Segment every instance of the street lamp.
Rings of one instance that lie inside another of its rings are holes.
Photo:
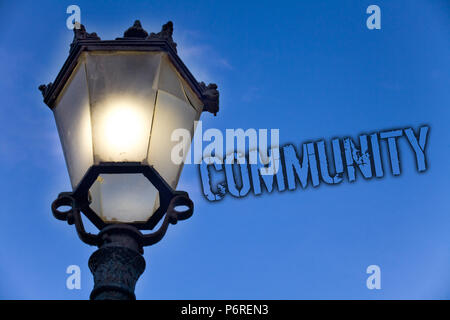
[[[161,240],[170,224],[189,218],[193,212],[193,204],[186,192],[175,191],[183,165],[171,162],[171,148],[177,143],[170,140],[172,131],[179,128],[188,129],[193,137],[194,121],[198,120],[203,110],[216,114],[219,108],[217,85],[198,83],[178,56],[175,43],[172,38],[173,24],[169,22],[163,26],[161,32],[148,34],[137,20],[134,25],[126,30],[123,37],[112,40],[101,40],[96,33],[87,33],[83,25],[77,24],[74,29],[74,39],[70,47],[70,54],[54,82],[39,87],[46,103],[54,113],[73,191],[61,193],[52,205],[52,212],[56,218],[75,225],[79,238],[85,243],[99,247],[89,259],[89,265],[94,277],[94,287],[90,299],[135,299],[134,289],[136,282],[146,267],[142,255],[144,246],[152,245]],[[80,213],[84,214],[100,231],[97,235],[86,232]],[[158,229],[148,234],[143,234],[140,230],[153,230],[164,216],[163,221]],[[63,206],[70,209],[62,211]]]

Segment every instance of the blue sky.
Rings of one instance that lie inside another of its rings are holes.
[[[448,131],[450,92],[450,1],[445,1],[226,1],[164,1],[0,1],[0,92],[3,101],[0,110],[0,175],[1,179],[0,299],[87,299],[92,287],[92,277],[86,263],[94,248],[80,242],[73,227],[54,219],[49,206],[59,192],[71,189],[53,117],[43,101],[37,85],[53,81],[66,58],[73,35],[66,27],[66,6],[76,3],[81,9],[81,19],[88,32],[96,32],[103,40],[119,37],[138,18],[148,32],[157,32],[168,19],[174,22],[174,36],[181,57],[199,81],[217,82],[221,96],[221,109],[216,118],[207,113],[202,116],[204,128],[280,128],[280,144],[293,143],[297,146],[304,142],[348,136],[356,138],[360,133],[428,124],[430,128],[427,149],[428,171],[417,173],[413,152],[404,138],[399,143],[403,174],[395,178],[386,169],[384,178],[365,181],[359,176],[356,182],[273,193],[236,199],[229,195],[220,202],[210,203],[202,195],[198,167],[186,164],[178,188],[188,191],[196,204],[194,217],[170,228],[165,238],[155,246],[144,249],[148,268],[138,282],[135,294],[142,299],[450,299],[450,231],[449,177],[450,136]],[[66,267],[72,264],[80,265],[82,273],[82,290],[66,290]],[[381,30],[367,30],[365,9],[373,3],[381,8]],[[373,264],[381,267],[381,290],[367,290],[366,285],[366,267]]]

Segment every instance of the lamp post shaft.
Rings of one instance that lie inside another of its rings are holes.
[[[136,300],[135,293],[134,293],[136,282],[145,269],[145,260],[142,255],[143,251],[139,239],[140,232],[132,226],[118,224],[107,227],[101,231],[100,236],[103,241],[99,247],[91,256],[89,260],[89,266],[94,278],[94,288],[91,293],[90,300]]]

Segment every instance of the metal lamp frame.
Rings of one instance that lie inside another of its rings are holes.
[[[145,269],[145,260],[143,256],[143,247],[153,245],[163,238],[170,224],[175,224],[192,216],[194,205],[187,192],[174,190],[163,178],[153,166],[135,162],[112,162],[92,165],[87,171],[83,178],[73,191],[60,193],[51,206],[54,217],[75,226],[78,236],[84,243],[99,247],[89,258],[89,266],[94,278],[94,288],[89,297],[94,300],[115,300],[136,299],[134,292],[136,282]],[[88,33],[83,25],[77,25],[74,29],[74,38],[70,48],[69,56],[57,76],[54,82],[38,86],[49,109],[55,108],[57,99],[77,65],[80,56],[87,51],[158,51],[165,52],[177,70],[204,105],[203,110],[215,114],[219,111],[219,94],[216,84],[207,84],[197,81],[177,55],[176,44],[172,39],[173,25],[170,21],[163,26],[160,32],[147,34],[137,19],[131,28],[126,29],[123,37],[112,40],[101,40],[96,33]],[[143,174],[159,191],[160,206],[146,222],[132,223],[105,223],[90,206],[89,190],[100,174]],[[85,230],[81,212],[100,230],[96,235]],[[163,220],[157,230],[144,235],[140,230],[153,230],[163,218]],[[176,209],[180,206],[187,206],[183,212]],[[70,208],[62,212],[62,207]]]
[[[133,162],[115,162],[111,163],[101,163],[98,165],[93,165],[86,173],[83,178],[73,192],[66,192],[60,193],[57,199],[53,202],[51,207],[54,217],[60,220],[67,221],[69,225],[74,224],[79,237],[84,242],[90,245],[100,246],[102,240],[99,236],[86,231],[80,213],[81,212],[100,230],[104,230],[107,226],[114,225],[128,225],[140,230],[152,230],[162,218],[166,214],[164,221],[158,230],[149,234],[142,234],[141,245],[148,246],[156,243],[160,241],[167,230],[169,224],[175,224],[180,220],[188,219],[193,213],[194,205],[187,192],[173,190],[156,170],[153,166],[145,165]],[[160,206],[145,223],[105,223],[90,206],[89,194],[89,190],[100,174],[141,174],[147,178],[156,188],[159,192],[160,202]],[[177,206],[187,206],[188,209],[184,211],[176,211]],[[70,206],[70,210],[60,211],[59,208]]]

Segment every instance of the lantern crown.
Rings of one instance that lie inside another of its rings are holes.
[[[219,94],[216,84],[210,84],[207,86],[202,82],[198,82],[182,61],[177,54],[177,46],[172,37],[174,28],[172,20],[163,25],[161,31],[157,33],[148,33],[142,26],[140,21],[136,20],[132,26],[125,31],[123,37],[112,40],[103,40],[94,32],[88,33],[84,25],[77,22],[73,27],[74,37],[70,47],[69,56],[56,78],[54,82],[40,85],[39,89],[42,93],[45,103],[52,109],[55,105],[55,101],[62,90],[64,86],[77,64],[79,57],[86,51],[161,51],[167,53],[176,69],[189,85],[195,94],[203,103],[203,111],[207,111],[216,115],[219,109]]]

